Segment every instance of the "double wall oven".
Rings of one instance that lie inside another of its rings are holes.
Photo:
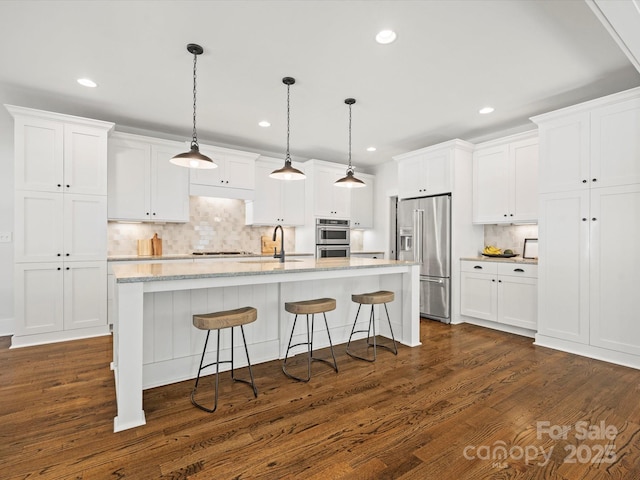
[[[350,257],[350,224],[349,220],[328,219],[316,219],[316,258],[325,258],[346,257]]]

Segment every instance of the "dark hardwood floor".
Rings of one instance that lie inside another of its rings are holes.
[[[0,337],[0,477],[4,479],[299,479],[558,479],[563,480],[640,479],[640,371],[534,346],[531,339],[466,325],[452,326],[422,320],[420,348],[401,347],[397,357],[381,349],[375,365],[355,360],[344,354],[344,345],[337,346],[339,374],[320,362],[313,365],[313,378],[309,384],[295,383],[282,374],[279,361],[260,364],[253,368],[260,395],[255,400],[248,386],[230,382],[228,373],[223,375],[218,411],[210,415],[193,407],[189,400],[192,381],[146,390],[143,398],[148,425],[118,433],[112,432],[115,409],[114,381],[110,370],[111,338],[106,337],[10,350],[8,337]]]

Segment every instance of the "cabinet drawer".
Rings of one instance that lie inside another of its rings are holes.
[[[498,264],[495,262],[473,261],[461,261],[461,271],[466,272],[471,272],[493,274],[498,274]]]
[[[538,266],[534,264],[505,263],[504,263],[498,263],[497,266],[499,275],[519,276],[526,277],[532,277],[537,278],[537,270]]]

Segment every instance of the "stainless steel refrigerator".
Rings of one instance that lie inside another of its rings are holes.
[[[420,283],[420,312],[422,316],[450,324],[451,236],[451,195],[441,195],[430,197],[402,200],[398,202],[397,221],[397,245],[398,259],[421,262]]]

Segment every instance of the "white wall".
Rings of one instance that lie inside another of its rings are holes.
[[[363,250],[368,251],[385,251],[385,258],[389,259],[390,217],[390,198],[398,195],[398,185],[397,162],[392,160],[376,167],[374,172],[376,176],[375,180],[374,199],[374,229],[370,230],[364,231],[363,242]]]
[[[14,207],[13,138],[13,119],[4,107],[0,107],[0,232],[11,232],[13,240]],[[0,243],[0,336],[12,333],[14,324],[13,275],[13,242],[9,243]],[[8,103],[0,90],[0,104]]]

